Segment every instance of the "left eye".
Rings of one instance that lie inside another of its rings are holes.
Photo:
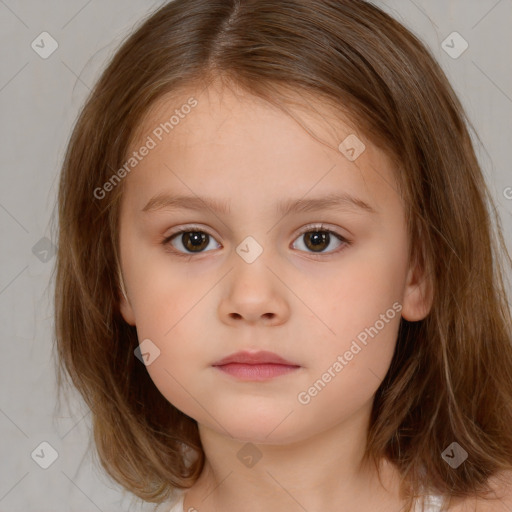
[[[211,235],[204,231],[190,229],[176,232],[163,240],[162,244],[167,247],[172,246],[171,251],[181,255],[199,254],[205,251],[214,239]],[[328,251],[329,253],[336,252],[336,249],[342,245],[350,245],[349,241],[340,235],[330,230],[319,227],[315,227],[302,232],[297,238],[305,237],[306,243],[302,245],[313,253],[321,254],[326,252],[325,249],[331,244],[333,240],[337,240],[338,244],[335,250]],[[176,247],[175,243],[181,244],[182,248]]]
[[[350,243],[345,238],[330,230],[315,228],[301,233],[298,238],[300,240],[303,236],[307,242],[303,245],[314,253],[322,253],[326,252],[330,253],[335,252],[337,248],[344,244]],[[328,251],[323,250],[328,247],[333,240],[337,240],[339,245],[334,250]],[[331,236],[334,235],[334,238]]]

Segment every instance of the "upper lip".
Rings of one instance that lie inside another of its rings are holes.
[[[267,351],[259,351],[255,352],[241,351],[232,354],[214,363],[213,366],[219,366],[232,363],[253,364],[278,364],[292,366],[300,366],[292,362],[286,360],[274,353]]]

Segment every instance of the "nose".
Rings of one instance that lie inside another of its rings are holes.
[[[287,288],[278,277],[278,273],[269,269],[260,257],[256,262],[249,264],[242,260],[235,263],[235,268],[230,272],[224,294],[219,303],[218,313],[221,320],[225,323],[231,325],[238,325],[245,323],[253,325],[260,324],[271,326],[280,325],[288,320],[290,312],[288,299],[286,295]]]

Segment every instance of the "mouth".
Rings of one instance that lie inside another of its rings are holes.
[[[249,381],[263,381],[287,374],[298,370],[301,366],[286,360],[274,353],[263,351],[250,353],[246,351],[233,354],[214,363],[212,366],[227,374],[240,380]]]

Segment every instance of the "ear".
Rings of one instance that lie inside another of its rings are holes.
[[[119,285],[119,298],[120,310],[121,314],[126,322],[130,325],[135,326],[135,317],[133,309],[128,299],[123,279],[122,274],[119,269],[118,273]]]
[[[132,307],[129,302],[128,299],[121,294],[120,301],[120,311],[125,321],[130,325],[135,326],[135,316]]]
[[[431,309],[433,301],[433,282],[431,273],[427,273],[423,264],[417,261],[410,265],[407,277],[402,303],[402,309],[401,314],[404,319],[412,322],[422,320],[428,315]]]

